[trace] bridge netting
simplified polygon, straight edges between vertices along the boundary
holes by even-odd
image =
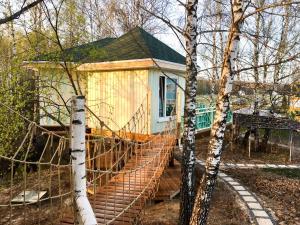
[[[148,112],[143,102],[136,112],[124,127],[117,131],[112,130],[90,110],[86,108],[87,119],[92,120],[97,124],[97,129],[91,133],[86,133],[86,173],[88,198],[97,220],[98,224],[132,224],[137,220],[147,200],[152,198],[157,190],[160,177],[168,161],[176,140],[176,120],[171,120],[167,122],[163,131],[154,135],[148,135]],[[70,141],[68,129],[62,134],[49,131],[19,114],[24,121],[24,129],[11,140],[10,149],[1,149],[0,160],[0,224],[25,224],[75,224],[80,222],[84,224],[78,217],[74,199],[73,178],[70,153]],[[2,105],[6,110],[8,115],[17,112],[12,109]]]

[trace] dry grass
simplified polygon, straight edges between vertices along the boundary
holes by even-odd
[[[241,210],[240,206],[236,202],[234,194],[222,183],[218,183],[215,190],[212,201],[207,225],[218,225],[222,224],[231,225],[249,225],[251,224],[246,213]],[[180,203],[179,199],[175,199],[171,201],[167,201],[152,205],[147,207],[144,214],[141,218],[140,225],[178,225],[179,211],[179,207]]]
[[[71,189],[70,182],[70,173],[69,169],[51,170],[47,169],[40,172],[40,177],[37,172],[31,173],[26,177],[26,183],[23,176],[17,176],[14,178],[12,188],[10,186],[10,180],[8,180],[0,186],[0,207],[0,224],[25,225],[31,225],[44,224],[42,225],[58,224],[59,220],[63,215],[62,213],[69,204],[71,197],[69,193]],[[29,205],[9,205],[11,197],[13,198],[23,190],[32,190],[36,191],[41,190],[47,190],[49,199],[44,200],[38,203]]]

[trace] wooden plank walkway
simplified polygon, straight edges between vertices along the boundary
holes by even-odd
[[[126,164],[122,170],[117,173],[107,184],[99,188],[94,195],[90,195],[89,199],[97,219],[98,224],[109,224],[120,225],[133,224],[135,220],[141,212],[147,200],[153,197],[158,188],[159,179],[164,170],[164,169],[168,162],[173,146],[171,145],[167,146],[162,149],[159,149],[159,144],[153,144],[152,148],[140,150],[138,150]],[[74,223],[72,216],[68,216],[61,220],[61,225],[69,225]]]

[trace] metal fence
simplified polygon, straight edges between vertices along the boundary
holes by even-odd
[[[216,111],[216,108],[211,106],[208,107],[202,104],[199,104],[196,110],[196,130],[198,131],[206,129],[211,128],[211,127],[213,123]],[[231,123],[233,118],[232,113],[232,111],[229,111],[227,115],[227,123]],[[181,124],[182,129],[183,127],[184,117],[182,117]]]

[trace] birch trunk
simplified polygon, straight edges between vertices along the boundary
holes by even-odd
[[[233,71],[240,39],[240,29],[242,21],[243,11],[243,0],[232,0],[233,14],[233,21],[230,28],[228,37],[227,46],[226,46],[222,70],[221,74],[220,87],[216,105],[216,116],[211,131],[210,141],[208,147],[209,153],[206,161],[205,172],[198,190],[196,199],[194,204],[192,218],[191,216],[190,225],[199,224],[203,225],[206,224],[212,193],[215,186],[217,175],[219,168],[226,125],[226,117],[229,110],[229,97],[232,90],[233,81],[234,75]]]
[[[85,100],[84,96],[76,96],[72,98],[72,106],[71,129],[71,147],[72,169],[74,184],[74,203],[76,203],[76,209],[77,218],[75,218],[75,224],[86,225],[96,225],[97,223],[96,219],[86,194],[86,176],[85,157],[86,153],[85,148],[85,112],[84,108]]]
[[[181,193],[180,216],[180,225],[188,225],[192,212],[195,195],[195,146],[196,112],[196,99],[197,79],[196,81],[197,73],[197,12],[198,0],[188,0],[186,4],[186,27],[184,35],[186,44],[186,91],[185,95],[184,118],[183,148],[182,166],[181,173],[182,178]]]

